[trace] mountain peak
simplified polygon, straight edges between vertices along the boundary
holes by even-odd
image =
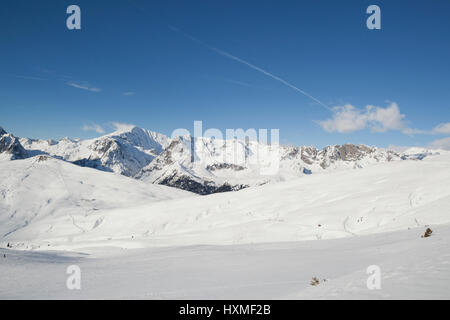
[[[13,154],[16,160],[28,155],[45,154],[82,166],[91,167],[105,171],[118,173],[153,183],[163,184],[203,194],[235,190],[263,184],[300,178],[306,174],[313,174],[336,169],[359,169],[380,162],[414,159],[421,160],[430,153],[418,152],[407,156],[392,151],[360,144],[352,144],[332,145],[319,149],[315,147],[299,146],[280,146],[274,150],[279,158],[277,170],[270,176],[263,172],[271,163],[262,159],[272,147],[258,141],[236,140],[230,141],[205,137],[179,136],[172,139],[162,134],[133,125],[115,124],[116,131],[94,139],[86,140],[64,138],[57,142],[51,141],[23,139],[19,140],[5,131],[0,126],[0,151],[8,155]]]
[[[9,159],[13,160],[18,159],[24,159],[27,157],[27,153],[17,138],[11,134],[6,133],[0,126],[0,154],[7,154]]]

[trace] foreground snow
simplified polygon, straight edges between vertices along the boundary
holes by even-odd
[[[431,226],[434,232],[430,238],[421,238],[424,228],[416,228],[411,230],[341,239],[287,243],[221,246],[198,246],[138,249],[97,248],[81,249],[81,253],[18,251],[0,249],[0,299],[30,298],[35,299],[97,299],[101,298],[126,299],[334,299],[450,299],[450,225],[440,226]],[[69,265],[78,265],[81,269],[81,291],[71,291],[66,288],[66,270]],[[366,271],[369,265],[378,265],[381,270],[381,290],[368,290],[366,283],[368,275]],[[328,280],[316,286],[309,285],[312,277]]]

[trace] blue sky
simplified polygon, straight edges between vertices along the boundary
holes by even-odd
[[[359,143],[382,146],[395,145],[429,145],[450,136],[450,43],[448,39],[450,32],[450,1],[366,1],[362,0],[322,1],[200,1],[86,0],[30,1],[17,0],[4,3],[0,12],[0,125],[16,135],[38,138],[93,137],[113,130],[113,122],[129,123],[170,135],[175,128],[193,129],[193,120],[202,120],[204,128],[279,128],[281,143],[323,146],[328,144]],[[82,30],[71,31],[66,28],[66,7],[72,4],[80,5],[82,15]],[[373,3],[381,7],[381,30],[367,30],[365,9]],[[325,105],[316,102],[288,85],[306,92]]]

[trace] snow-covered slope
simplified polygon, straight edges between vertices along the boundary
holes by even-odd
[[[43,154],[47,154],[79,165],[122,174],[126,176],[133,176],[152,161],[170,142],[169,138],[161,134],[136,127],[132,127],[126,130],[118,131],[98,138],[87,140],[64,138],[58,141],[48,140],[36,140],[25,138],[20,140],[25,149],[27,149],[31,155]]]
[[[73,168],[64,172],[61,179],[57,171],[50,175],[53,165],[47,168],[45,163],[36,163],[36,159],[2,163],[0,167],[2,203],[0,223],[1,245],[5,246],[8,241],[18,248],[25,248],[30,245],[69,248],[88,246],[140,246],[206,244],[231,244],[337,238],[446,223],[450,223],[450,153],[427,156],[423,161],[395,161],[376,164],[361,170],[338,170],[316,175],[307,175],[300,179],[245,189],[238,192],[221,193],[202,197],[192,197],[149,203],[132,199],[136,192],[129,191],[131,183],[146,184],[128,179],[106,183],[107,189],[90,187],[94,194],[83,194],[72,197],[67,196],[88,179],[90,185],[97,185],[105,174],[91,169],[89,177],[81,179]],[[51,200],[51,194],[61,194],[61,202]],[[66,183],[68,189],[60,187],[70,174],[72,183]],[[42,184],[40,176],[50,176],[46,184]],[[57,162],[57,167],[71,166],[63,162]],[[73,167],[81,171],[90,169]],[[36,166],[28,169],[23,166]]]
[[[391,151],[359,145],[328,146],[321,150],[311,147],[297,147],[281,146],[277,149],[254,141],[233,140],[231,141],[203,138],[180,137],[172,140],[171,144],[157,157],[137,174],[136,178],[149,182],[172,186],[202,194],[207,194],[226,191],[237,190],[250,186],[261,185],[270,182],[284,181],[300,177],[306,174],[319,173],[328,170],[362,168],[374,163],[400,160],[401,156]],[[274,157],[280,160],[276,163],[271,163],[267,161]],[[266,169],[272,165],[278,169],[271,172]]]
[[[126,208],[170,199],[196,196],[191,193],[173,188],[156,185],[149,185],[143,182],[116,174],[78,166],[46,156],[38,156],[24,160],[0,162],[0,239],[14,238],[15,233],[25,230],[28,239],[52,237],[57,234],[64,236],[67,241],[75,234],[89,232],[101,225],[103,218],[99,213],[118,208]],[[134,219],[130,216],[123,219]],[[95,216],[94,221],[90,218]]]

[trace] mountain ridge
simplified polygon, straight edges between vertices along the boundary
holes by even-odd
[[[400,153],[390,150],[359,144],[330,145],[320,149],[310,146],[272,146],[255,141],[241,140],[223,140],[210,138],[185,136],[170,138],[163,134],[133,126],[128,127],[93,139],[79,139],[63,138],[57,141],[25,138],[16,138],[0,127],[0,155],[7,160],[22,159],[38,155],[46,155],[82,166],[123,175],[150,183],[170,186],[204,195],[221,192],[241,190],[248,187],[289,180],[312,174],[317,174],[332,170],[358,169],[382,162],[409,160],[420,160],[433,153],[428,150],[415,149],[413,154],[406,152]],[[264,170],[271,165],[275,158],[276,166],[274,174],[265,174]]]
[[[144,166],[150,163],[168,144],[168,138],[161,134],[133,126],[130,130],[121,130],[97,138],[84,140],[76,139],[64,138],[58,141],[50,140],[37,140],[26,138],[20,139],[22,145],[34,155],[39,154],[45,154],[53,156],[59,159],[71,162],[81,166],[90,167],[105,171],[113,172],[128,176],[133,176]]]
[[[6,132],[0,125],[0,159],[15,160],[24,159],[28,156],[27,151],[23,147],[20,142],[18,138],[11,134]]]
[[[230,156],[226,140],[214,140],[202,138],[179,137],[172,140],[171,144],[147,166],[142,169],[135,177],[148,182],[173,186],[203,194],[208,194],[217,192],[239,190],[251,186],[297,178],[307,174],[320,173],[328,169],[361,168],[374,163],[401,160],[401,155],[391,151],[368,146],[347,144],[340,146],[328,146],[320,150],[313,147],[298,147],[280,146],[278,151],[279,167],[277,174],[271,175],[264,175],[261,170],[264,165],[261,160],[261,155],[271,146],[264,146],[261,151],[261,144],[254,141],[246,142],[240,141],[231,146],[236,152]],[[232,156],[240,155],[240,160]]]

